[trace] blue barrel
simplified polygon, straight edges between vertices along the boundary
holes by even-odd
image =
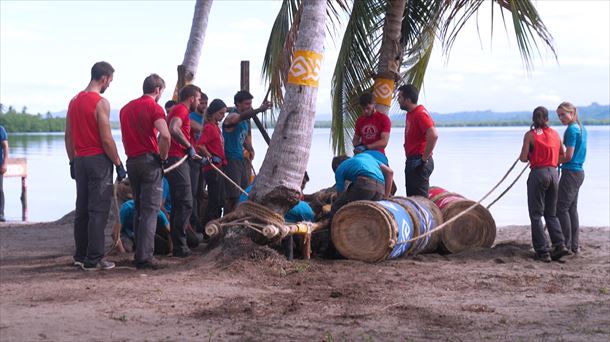
[[[413,236],[419,236],[427,233],[432,230],[443,222],[442,214],[435,204],[426,198],[419,196],[414,196],[409,198],[401,197],[395,197],[390,200],[399,204],[407,210],[412,216],[414,232]],[[413,246],[408,254],[416,254],[420,253],[433,252],[437,250],[440,238],[439,233],[433,233],[413,242]],[[406,240],[398,240],[398,242]]]
[[[397,226],[397,241],[406,241],[411,239],[414,236],[413,221],[410,214],[401,205],[391,201],[382,200],[377,202],[376,203],[384,207],[392,215]],[[398,244],[394,246],[389,256],[390,259],[397,258],[406,253],[411,247],[411,242],[406,244]]]

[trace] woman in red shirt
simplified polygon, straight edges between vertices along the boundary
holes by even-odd
[[[522,162],[529,161],[531,170],[527,182],[528,208],[531,223],[532,239],[535,255],[535,259],[547,262],[554,260],[558,261],[569,252],[565,246],[563,234],[556,213],[556,207],[558,191],[558,173],[557,168],[560,155],[564,154],[559,134],[548,126],[548,111],[545,107],[539,106],[533,112],[531,129],[525,134],[520,156]],[[543,215],[545,220],[553,248],[551,249],[545,235],[542,220]]]
[[[219,126],[227,111],[227,106],[221,99],[214,99],[207,108],[205,124],[200,137],[197,143],[197,150],[205,157],[202,161],[204,174],[208,190],[208,202],[203,223],[204,227],[210,221],[221,217],[224,200],[224,194],[223,187],[224,181],[211,164],[221,169],[226,164],[226,160],[224,152],[224,142],[221,131]]]

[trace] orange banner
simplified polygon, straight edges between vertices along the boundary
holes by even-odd
[[[293,60],[288,75],[288,84],[303,85],[314,87],[318,87],[321,64],[323,55],[313,51],[299,50],[294,53]]]
[[[393,79],[376,78],[373,89],[374,100],[377,104],[381,104],[386,106],[390,106],[392,101],[392,97],[394,90],[395,83]]]

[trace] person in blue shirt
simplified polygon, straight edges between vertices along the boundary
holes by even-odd
[[[586,156],[587,136],[587,132],[581,123],[579,119],[576,107],[569,102],[563,102],[558,107],[556,111],[562,124],[567,126],[563,140],[566,150],[563,158],[560,156],[561,177],[559,183],[557,206],[556,214],[560,222],[565,241],[565,245],[573,253],[578,253],[579,249],[579,220],[577,207],[579,188],[583,184],[585,176],[583,166]]]
[[[344,156],[335,157],[332,162],[332,167],[335,174],[337,197],[332,205],[331,212],[331,218],[343,206],[353,201],[360,200],[369,200],[376,201],[381,199],[385,196],[390,196],[393,178],[393,171],[386,165],[378,160],[370,154],[366,153],[360,153],[351,158]],[[346,190],[345,182],[347,181],[351,182]]]
[[[306,202],[301,200],[294,206],[285,214],[284,219],[288,223],[294,223],[306,221],[310,222],[314,222],[315,218],[315,214],[312,209],[310,205]],[[239,200],[239,204],[249,199],[246,194],[241,193]],[[256,178],[244,191],[249,194],[256,181]]]
[[[248,91],[240,90],[234,97],[235,108],[230,110],[223,122],[222,131],[224,142],[225,155],[227,162],[224,173],[243,189],[248,186],[250,170],[250,160],[244,159],[244,149],[248,152],[251,160],[254,156],[254,151],[251,144],[247,139],[250,129],[249,119],[271,107],[271,103],[265,100],[258,109],[252,109],[252,101],[253,97]],[[234,185],[226,180],[224,189],[225,193],[224,215],[234,210],[239,200],[240,192]]]
[[[5,200],[3,188],[3,177],[7,170],[7,166],[6,164],[9,154],[8,136],[6,131],[4,127],[0,125],[0,162],[1,166],[0,179],[0,222],[5,222],[4,210],[5,204]]]
[[[135,242],[134,219],[135,207],[135,203],[133,200],[129,200],[121,205],[119,216],[121,225],[121,241],[123,241],[123,247],[129,247],[125,245],[126,240],[131,242],[131,250],[135,251],[136,247]],[[163,211],[160,209],[157,219],[157,226],[155,236],[154,253],[157,254],[165,255],[169,253],[170,233],[170,223]]]

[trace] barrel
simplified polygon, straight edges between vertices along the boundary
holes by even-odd
[[[478,205],[441,230],[440,237],[440,248],[446,252],[453,253],[461,252],[476,247],[491,247],[495,241],[496,229],[495,221],[489,211],[481,205]],[[469,200],[458,194],[450,192],[440,187],[430,187],[429,192],[429,197],[438,207],[441,211],[443,216],[443,220],[447,221],[466,210],[476,202]]]
[[[378,262],[399,257],[406,254],[416,254],[436,250],[439,238],[433,235],[413,242],[396,244],[397,242],[409,240],[436,227],[442,220],[442,216],[439,210],[428,200],[424,198],[413,199],[401,198],[394,198],[390,200],[374,201],[355,201],[344,206],[333,217],[331,229],[331,237],[334,245],[338,252],[346,258],[368,262]]]

